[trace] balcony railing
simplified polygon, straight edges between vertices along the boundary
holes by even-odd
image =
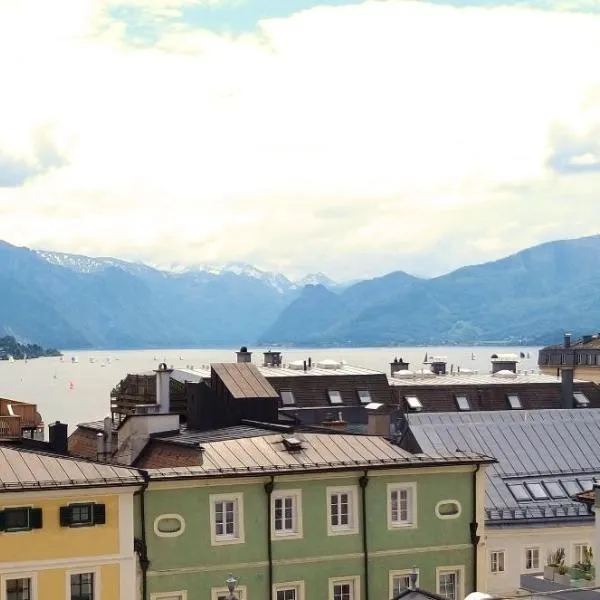
[[[23,428],[35,428],[40,424],[41,420],[37,412],[37,405],[4,399],[0,399],[0,416],[12,417],[16,416],[20,418],[21,426]]]

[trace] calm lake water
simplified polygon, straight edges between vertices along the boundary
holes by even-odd
[[[139,373],[155,369],[160,361],[181,369],[191,365],[198,368],[213,362],[235,362],[234,350],[212,349],[105,351],[65,351],[62,363],[59,358],[44,358],[14,362],[0,361],[0,397],[36,403],[46,424],[58,420],[68,423],[70,432],[77,423],[105,418],[109,413],[109,397],[111,389],[129,373]],[[294,349],[276,348],[282,351],[284,362],[312,357],[313,361],[328,358],[345,361],[350,364],[388,372],[389,362],[398,356],[411,363],[411,368],[421,368],[425,354],[448,357],[448,370],[451,364],[484,372],[490,371],[490,356],[494,353],[529,353],[530,358],[521,359],[519,369],[537,369],[538,347],[432,347]],[[251,348],[255,364],[262,361],[262,348]],[[74,356],[78,362],[71,362]]]

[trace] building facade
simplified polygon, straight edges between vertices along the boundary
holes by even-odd
[[[600,383],[600,333],[593,335],[585,335],[579,340],[572,342],[570,334],[565,334],[563,343],[546,347],[539,351],[538,364],[540,372],[551,375],[560,375],[564,369],[572,371],[574,378]]]
[[[279,434],[204,443],[202,465],[196,467],[149,469],[149,486],[137,506],[137,538],[146,540],[147,573],[139,572],[151,600],[192,600],[202,590],[206,599],[222,600],[228,596],[226,581],[231,574],[238,580],[236,592],[240,600],[259,598],[279,600],[390,598],[408,586],[411,569],[417,569],[419,587],[438,591],[443,597],[460,600],[469,592],[485,587],[482,551],[478,543],[483,532],[484,467],[491,459],[465,452],[414,456],[379,437],[307,433],[292,437]]]
[[[0,600],[129,600],[137,596],[135,557],[133,549],[133,497],[143,480],[137,472],[131,469],[91,463],[12,447],[0,446]]]

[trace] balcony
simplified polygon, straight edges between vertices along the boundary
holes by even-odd
[[[22,421],[20,416],[16,416],[0,415],[0,440],[11,440],[20,439],[22,435]]]
[[[0,418],[4,418],[13,419],[18,418],[20,429],[37,429],[42,423],[41,418],[37,411],[37,405],[33,404],[0,398]],[[15,427],[13,424],[11,427]]]

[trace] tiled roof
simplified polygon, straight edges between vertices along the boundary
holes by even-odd
[[[488,469],[488,484],[486,488],[486,516],[489,523],[535,520],[550,520],[591,519],[585,507],[570,498],[588,487],[596,474],[600,474],[600,409],[563,409],[555,410],[475,412],[467,413],[424,413],[407,415],[411,434],[406,439],[416,442],[415,447],[425,452],[454,450],[458,449],[482,453],[496,458],[498,462]],[[517,495],[521,495],[522,500],[517,500]]]
[[[54,488],[91,487],[97,487],[121,485],[133,485],[141,483],[143,479],[139,472],[133,469],[46,454],[39,452],[21,450],[10,447],[0,446],[0,492]]]
[[[250,363],[216,363],[211,366],[213,372],[219,378],[229,391],[233,398],[279,398],[278,394],[258,370],[256,366]]]
[[[276,473],[382,467],[411,467],[420,466],[487,463],[493,460],[478,453],[468,452],[437,452],[414,454],[405,450],[378,436],[342,435],[319,433],[303,433],[294,435],[294,449],[288,449],[292,439],[279,433],[248,438],[209,442],[202,445],[202,465],[161,469],[150,469],[149,473],[154,479],[202,476],[243,475],[265,473]]]

